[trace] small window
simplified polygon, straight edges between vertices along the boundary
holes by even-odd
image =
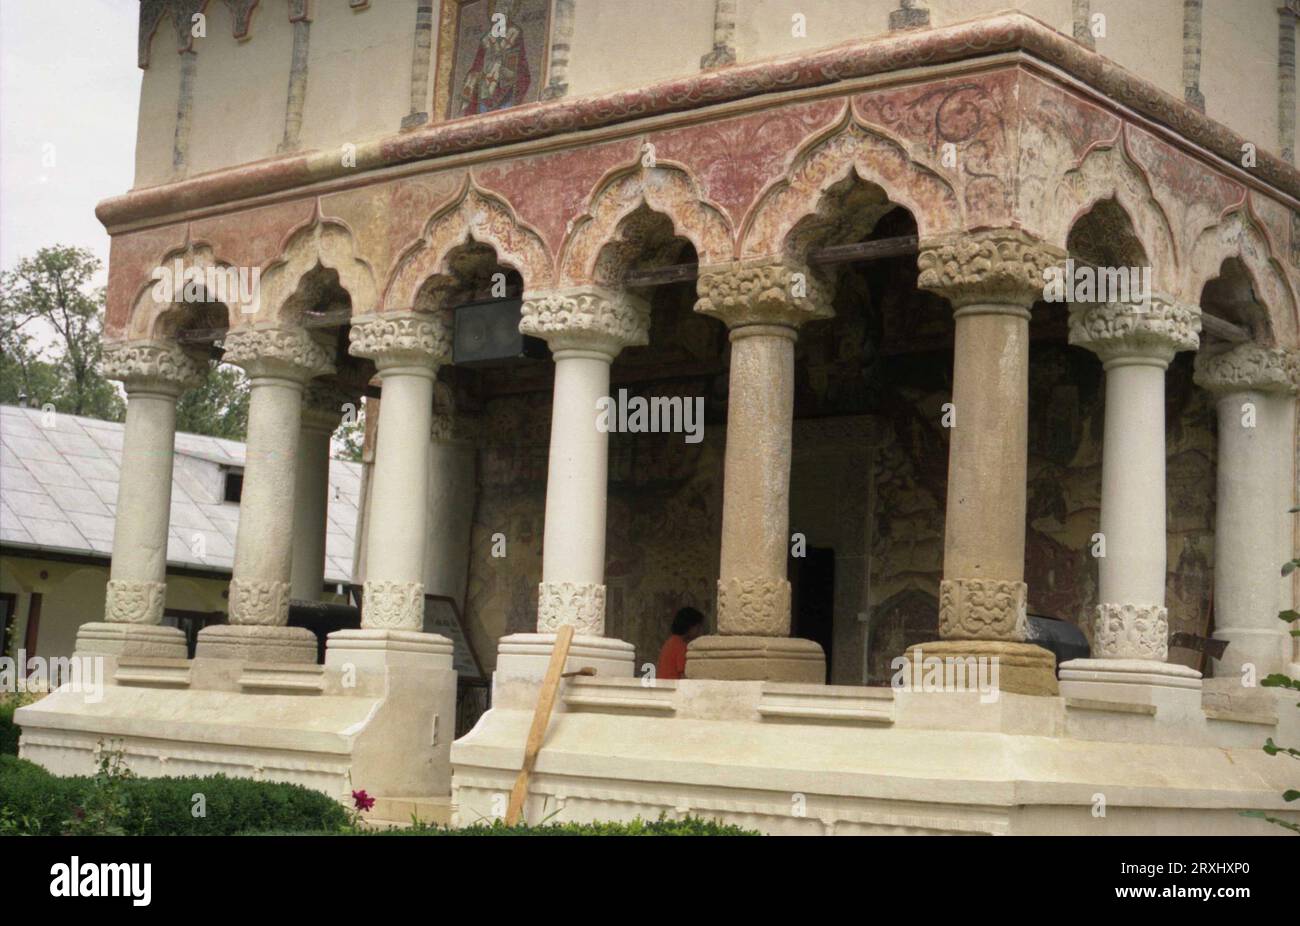
[[[238,504],[241,500],[242,495],[243,475],[243,471],[227,471],[224,475],[224,501]]]

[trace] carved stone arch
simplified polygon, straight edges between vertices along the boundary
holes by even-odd
[[[701,266],[731,260],[734,250],[734,232],[723,210],[707,200],[695,179],[683,165],[661,161],[651,168],[640,164],[615,170],[596,185],[585,214],[573,221],[560,251],[558,277],[560,286],[573,286],[596,281],[598,263],[602,249],[617,238],[624,220],[643,207],[663,215],[672,223],[674,234],[691,242]]]
[[[741,225],[738,255],[743,259],[783,255],[791,231],[804,219],[817,213],[824,191],[855,173],[859,178],[884,190],[890,201],[909,209],[916,221],[919,236],[923,238],[959,231],[963,226],[964,211],[959,195],[952,185],[937,173],[914,160],[901,143],[847,115],[844,122],[813,139],[792,160],[791,166],[784,176],[772,182],[759,197]]]
[[[287,237],[278,257],[269,263],[261,273],[260,298],[256,313],[245,313],[241,327],[249,327],[255,323],[268,322],[278,325],[296,320],[285,317],[286,309],[292,311],[299,300],[294,298],[307,277],[319,267],[336,272],[340,285],[350,296],[352,316],[371,314],[378,301],[378,289],[373,268],[358,252],[353,231],[338,219],[322,219],[318,213],[310,222],[292,231]]]
[[[1172,223],[1167,212],[1157,199],[1145,173],[1128,154],[1120,135],[1113,144],[1094,147],[1073,167],[1062,174],[1051,195],[1051,208],[1046,209],[1044,239],[1049,243],[1065,249],[1071,232],[1079,221],[1101,203],[1111,199],[1122,209],[1135,236],[1141,244],[1152,270],[1152,286],[1164,293],[1176,293],[1182,257]]]
[[[448,259],[452,252],[473,242],[492,247],[500,264],[517,270],[527,288],[550,288],[553,282],[553,260],[540,234],[520,220],[507,202],[467,181],[459,196],[433,214],[419,239],[407,247],[397,261],[384,290],[381,311],[408,310],[416,306],[422,289],[431,278],[450,273]]]
[[[148,279],[142,283],[133,303],[126,331],[126,340],[173,340],[180,326],[194,327],[227,328],[236,324],[240,311],[237,292],[220,292],[220,286],[237,286],[238,268],[216,257],[211,246],[204,242],[188,242],[183,246],[167,252],[151,271]],[[203,274],[204,283],[194,283],[202,293],[199,301],[185,299],[186,278],[191,272]],[[217,284],[209,293],[209,282]]]
[[[1206,283],[1218,276],[1225,261],[1234,257],[1242,264],[1254,288],[1257,299],[1267,312],[1272,339],[1281,346],[1295,346],[1300,335],[1300,320],[1297,316],[1297,301],[1280,261],[1274,254],[1268,237],[1263,228],[1245,208],[1238,208],[1228,213],[1215,225],[1203,230],[1192,244],[1180,292],[1187,301],[1199,304]]]

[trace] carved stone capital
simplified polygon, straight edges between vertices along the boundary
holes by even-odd
[[[304,390],[302,404],[302,428],[332,432],[337,429],[344,415],[348,413],[349,405],[354,419],[360,415],[360,400],[358,396],[330,383],[315,381],[308,383]]]
[[[422,631],[424,624],[424,586],[422,582],[366,581],[363,588],[363,628]]]
[[[251,378],[270,377],[288,379],[304,383],[315,377],[333,373],[335,369],[330,352],[303,329],[299,328],[279,329],[250,329],[231,332],[225,337],[223,360],[242,367]]]
[[[1225,393],[1248,391],[1294,393],[1300,390],[1300,352],[1274,347],[1266,347],[1253,343],[1243,343],[1217,353],[1199,352],[1195,359],[1194,381],[1201,387],[1214,392]]]
[[[109,623],[160,624],[164,611],[166,588],[165,582],[110,580],[107,584],[106,595],[105,618]]]
[[[229,587],[228,609],[230,624],[283,627],[287,625],[290,596],[290,586],[289,582],[252,580],[232,578]]]
[[[1028,586],[1022,581],[971,578],[965,579],[942,580],[940,584],[939,629],[941,639],[1022,641],[1026,638],[1027,622],[1026,603]]]
[[[1196,307],[1154,295],[1146,305],[1114,302],[1071,304],[1069,318],[1069,343],[1095,352],[1105,364],[1121,358],[1154,359],[1167,364],[1177,352],[1197,349],[1201,327],[1200,310]]]
[[[1065,261],[1064,251],[1040,241],[1017,229],[988,229],[922,241],[918,260],[919,274],[918,287],[948,299],[955,309],[977,304],[1010,304],[1027,309],[1043,296],[1046,270]]]
[[[207,372],[207,362],[191,355],[174,343],[161,341],[112,342],[103,346],[102,368],[105,377],[123,382],[128,393],[135,391],[159,392],[170,395],[178,395],[184,390],[197,384]]]
[[[648,344],[650,306],[645,300],[631,293],[598,286],[590,286],[528,295],[523,301],[520,331],[526,335],[542,338],[548,342],[553,352],[569,349],[586,349],[595,350],[614,356],[625,347]]]
[[[573,625],[577,635],[604,637],[606,590],[604,584],[563,582],[541,582],[539,588],[537,632],[542,633],[555,633],[563,625]]]
[[[446,323],[441,318],[421,313],[402,313],[376,316],[355,320],[350,330],[349,354],[372,359],[380,371],[395,367],[423,367],[434,369],[450,361],[452,354],[452,339]]]
[[[1166,661],[1168,653],[1168,637],[1167,608],[1158,606],[1107,603],[1097,606],[1094,630],[1093,658],[1115,658]]]
[[[719,579],[717,584],[718,630],[720,635],[741,635],[789,637],[791,624],[791,586],[787,580],[778,578],[737,578]]]
[[[791,260],[767,258],[703,267],[698,278],[695,311],[721,320],[731,328],[749,325],[777,325],[796,328],[807,322],[832,317],[831,292],[821,279],[806,266]]]

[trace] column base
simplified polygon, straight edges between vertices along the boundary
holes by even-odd
[[[214,625],[199,631],[196,658],[219,659],[235,659],[258,663],[282,663],[315,664],[317,657],[317,638],[309,629],[294,627],[254,625]]]
[[[1222,659],[1212,660],[1214,677],[1240,676],[1246,664],[1254,665],[1257,680],[1276,672],[1286,672],[1291,661],[1293,642],[1283,622],[1274,620],[1279,629],[1234,628],[1228,627],[1215,629],[1212,639],[1225,641],[1229,644],[1224,651]]]
[[[76,654],[183,659],[189,658],[186,634],[178,628],[163,625],[108,622],[91,622],[82,625],[78,630],[75,647]]]
[[[907,652],[909,664],[919,659],[924,673],[926,659],[961,660],[996,661],[998,691],[1033,696],[1057,696],[1059,691],[1055,668],[1055,657],[1050,651],[1033,644],[1009,641],[989,640],[943,640],[917,645]]]
[[[325,666],[332,667],[349,664],[366,669],[390,666],[448,669],[453,668],[454,644],[450,639],[438,634],[415,631],[363,628],[335,631],[327,636]]]
[[[1202,679],[1200,672],[1178,664],[1134,659],[1090,658],[1070,660],[1060,665],[1060,690],[1064,697],[1128,703],[1153,704],[1184,699],[1198,707],[1201,699]]]
[[[821,646],[813,641],[799,638],[740,635],[711,635],[698,638],[688,646],[686,673],[688,679],[767,681],[824,684],[826,680],[826,659]]]
[[[630,677],[636,674],[635,649],[632,644],[616,639],[575,634],[571,644],[565,667],[566,672],[589,667],[596,669],[598,678]],[[555,633],[520,633],[504,636],[499,641],[495,674],[539,679],[544,676],[552,654],[556,637]]]

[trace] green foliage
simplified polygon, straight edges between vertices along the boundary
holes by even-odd
[[[361,462],[365,430],[364,419],[360,418],[356,421],[342,424],[335,433],[334,458],[353,462]]]
[[[246,378],[240,369],[231,365],[219,365],[211,368],[205,378],[199,385],[184,392],[178,400],[176,427],[178,431],[228,439],[242,442],[246,439],[249,399],[249,390]]]
[[[144,835],[228,835],[249,831],[339,831],[348,821],[342,805],[325,795],[296,785],[212,776],[173,778],[139,778],[127,773],[110,758],[95,777],[56,777],[32,763],[9,756],[0,756],[0,833],[42,835],[77,833]]]
[[[40,249],[34,257],[21,259],[13,269],[0,274],[0,402],[15,403],[21,393],[27,395],[31,406],[53,405],[56,411],[117,421],[122,419],[125,406],[115,386],[100,373],[104,289],[91,289],[91,280],[101,269],[100,261],[87,249],[57,245]],[[37,342],[42,333],[46,344]]]
[[[19,738],[21,730],[14,722],[13,716],[16,709],[20,706],[20,702],[15,698],[0,697],[0,756],[17,756],[18,752]]]
[[[299,831],[292,833],[266,831],[245,833],[248,835],[361,835],[378,837],[389,836],[759,836],[760,832],[693,816],[688,816],[680,820],[660,819],[656,821],[634,820],[630,822],[563,823],[555,822],[508,827],[500,820],[478,823],[458,829],[417,823],[405,828],[385,830],[350,830],[338,832],[315,832]]]

